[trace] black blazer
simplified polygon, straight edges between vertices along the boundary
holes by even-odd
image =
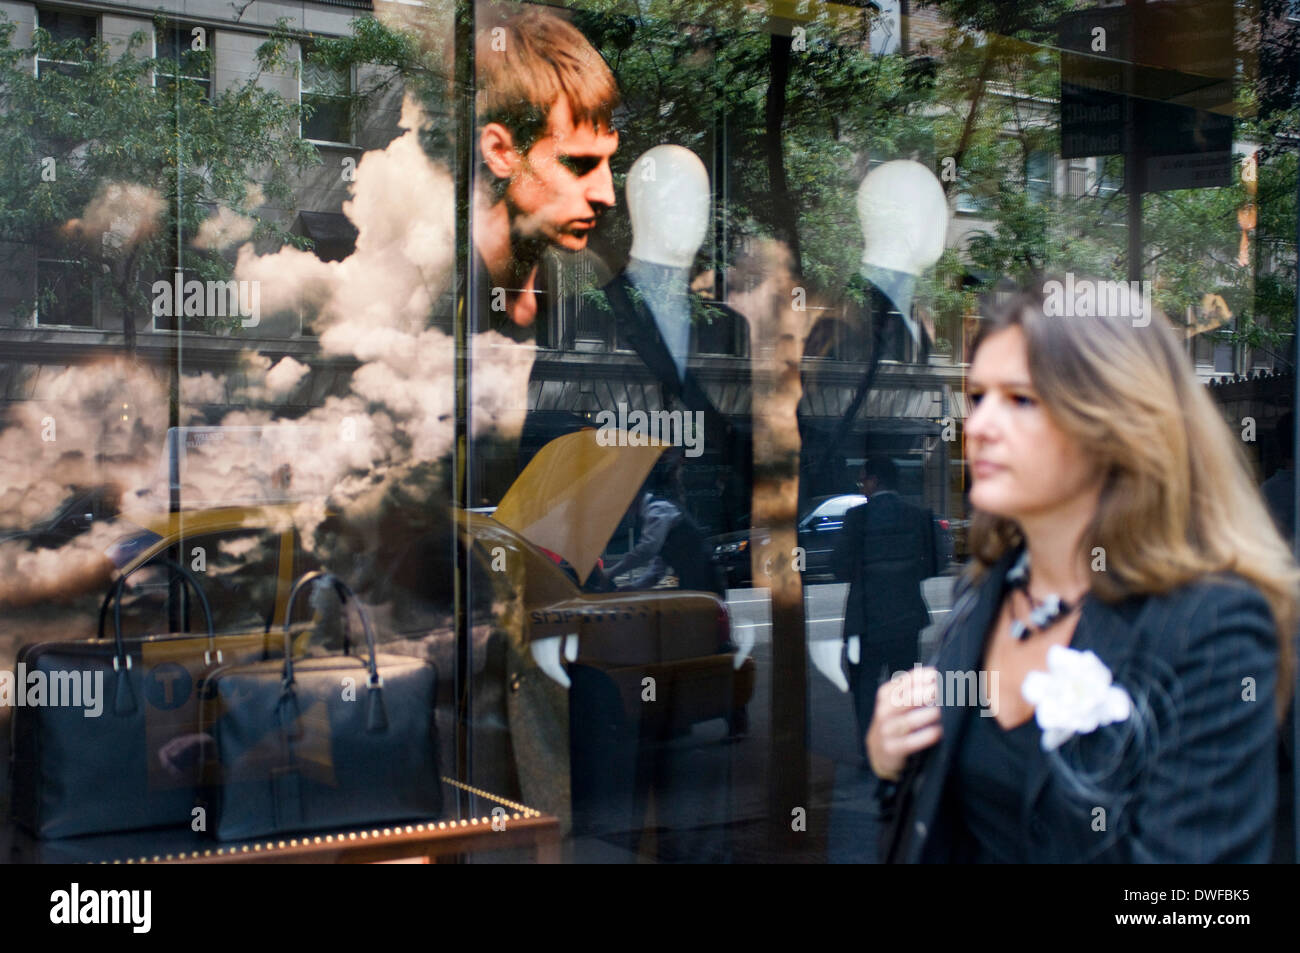
[[[883,631],[916,633],[929,624],[929,611],[921,590],[921,581],[939,573],[932,513],[908,503],[895,493],[882,493],[847,511],[832,561],[837,579],[851,583],[845,609],[844,635],[868,636]]]
[[[1146,756],[1127,759],[1126,764],[1136,769],[1124,792],[1083,798],[1069,791],[1058,769],[1046,758],[1029,777],[1020,807],[1019,831],[1032,862],[1267,862],[1272,848],[1277,787],[1274,694],[1276,688],[1277,640],[1270,607],[1258,590],[1236,575],[1208,577],[1162,595],[1132,597],[1114,605],[1086,599],[1070,648],[1094,651],[1131,695],[1137,686],[1158,684],[1167,695],[1152,691],[1159,733]],[[955,802],[961,793],[953,779],[956,756],[969,717],[980,717],[975,707],[944,707],[941,716],[943,737],[935,746],[911,758],[894,796],[885,786],[883,858],[897,862],[959,862],[970,859]],[[954,606],[952,620],[932,662],[942,673],[979,670],[989,628],[999,608],[1005,574],[1016,556],[1009,552],[979,583],[965,588]],[[1095,830],[1096,806],[1106,808],[1106,831]],[[1243,700],[1245,679],[1254,679],[1255,701]],[[1062,747],[1063,753],[1082,740],[1077,736]]]
[[[710,484],[719,468],[727,473],[730,505],[726,521],[728,531],[739,526],[750,507],[752,460],[752,427],[749,413],[750,373],[748,360],[734,362],[729,382],[745,404],[732,410],[730,417],[714,405],[692,365],[702,335],[737,337],[742,354],[748,354],[748,325],[741,315],[720,302],[707,301],[692,296],[692,349],[683,379],[649,308],[642,302],[625,274],[621,273],[601,289],[614,323],[618,346],[632,349],[653,378],[652,387],[658,391],[658,409],[642,388],[637,388],[646,399],[638,402],[634,392],[628,392],[629,410],[678,409],[703,413],[704,433],[702,456],[684,459],[683,474],[699,471],[703,476],[689,482]],[[543,415],[530,409],[524,423],[517,468],[520,472],[545,442],[565,433],[591,426],[589,421],[575,417],[560,425],[541,419]],[[597,379],[620,374],[621,363],[596,361],[584,366],[579,373]],[[534,363],[529,391],[534,394],[546,383],[538,377],[539,365]]]

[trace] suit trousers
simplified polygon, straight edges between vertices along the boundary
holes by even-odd
[[[860,637],[860,659],[858,664],[848,664],[850,687],[853,694],[858,726],[859,749],[865,759],[865,737],[869,729],[874,711],[878,687],[899,671],[911,669],[919,659],[919,630],[909,627],[889,630],[873,629],[871,633]]]

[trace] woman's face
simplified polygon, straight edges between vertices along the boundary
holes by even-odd
[[[971,415],[966,422],[967,456],[973,480],[970,496],[971,505],[983,511],[1019,522],[1074,510],[1081,506],[1094,506],[1101,481],[1101,471],[1086,457],[1077,443],[1058,427],[1041,402],[1031,382],[1024,333],[1018,326],[990,334],[976,352],[967,381],[972,405]]]

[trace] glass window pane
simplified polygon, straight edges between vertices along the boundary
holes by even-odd
[[[54,836],[21,817],[34,761],[21,751],[0,801],[18,809],[0,832],[14,859],[110,861],[213,848],[225,821],[214,800],[205,830],[153,803],[165,776],[182,789],[250,704],[222,678],[261,675],[280,700],[285,624],[294,636],[303,761],[333,778],[300,777],[307,811],[358,778],[354,739],[366,739],[365,777],[325,831],[272,817],[261,847],[355,830],[378,855],[398,851],[386,830],[424,824],[419,851],[447,844],[472,861],[547,858],[599,862],[1284,860],[1294,856],[1294,779],[1279,771],[1293,740],[1272,713],[1284,697],[1295,525],[1297,40],[1286,1],[1158,0],[1132,4],[758,3],[405,4],[401,23],[362,0],[331,0],[289,13],[288,34],[208,0],[164,16],[133,1],[36,10],[36,23],[74,46],[110,39],[104,62],[0,55],[3,257],[0,273],[0,676],[51,643],[74,645],[112,681],[136,686],[149,797],[119,797],[130,738],[93,742],[108,720],[85,720],[60,749],[97,768],[57,814],[96,823],[125,809],[125,827]],[[1077,804],[1052,777],[1138,723],[1124,718],[1075,734],[1046,756],[1029,672],[1052,678],[1046,644],[1090,649],[1154,724],[1153,753],[1121,754],[1123,796]],[[887,779],[908,768],[881,745],[877,692],[890,676],[930,663],[943,674],[946,757],[893,859],[879,851]],[[213,608],[216,663],[178,577],[189,574]],[[130,667],[112,670],[113,586],[121,579]],[[0,741],[25,738],[22,707],[0,703]],[[377,640],[383,696],[371,694],[363,619]],[[263,792],[297,775],[269,744]],[[428,726],[387,750],[379,722]],[[503,839],[489,822],[527,807],[530,823]],[[1224,693],[1190,678],[1211,654]],[[155,40],[122,57],[129,22]],[[376,779],[414,751],[420,769]],[[1230,614],[1261,638],[1216,628]],[[1024,778],[1050,778],[1026,803]],[[1216,585],[1229,563],[1245,584]]]

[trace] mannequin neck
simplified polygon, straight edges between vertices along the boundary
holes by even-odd
[[[905,317],[909,317],[917,279],[915,275],[911,273],[880,266],[864,260],[860,265],[859,274],[874,285],[893,303],[894,309]]]
[[[649,296],[659,298],[669,295],[686,295],[689,289],[689,268],[657,263],[639,258],[634,255],[629,261],[626,270],[627,277],[638,289]]]
[[[691,339],[688,269],[662,265],[633,258],[629,262],[625,272],[627,279],[640,292],[678,371],[679,378],[684,380]]]
[[[689,256],[678,254],[659,248],[654,247],[656,243],[650,241],[644,235],[639,239],[633,234],[632,243],[632,251],[627,257],[663,268],[676,268],[686,272],[694,262],[695,258],[694,251]]]

